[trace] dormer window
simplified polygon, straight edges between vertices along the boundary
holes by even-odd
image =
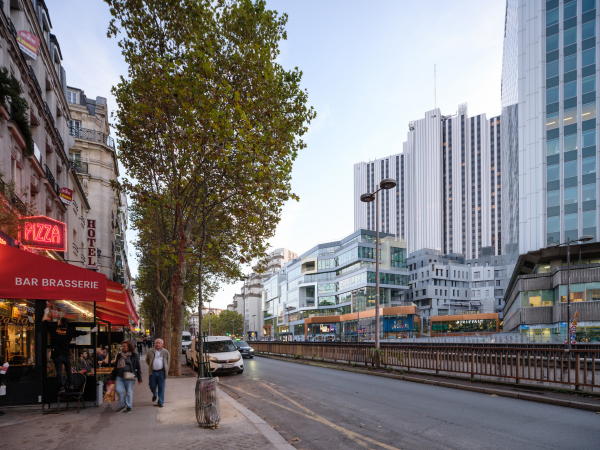
[[[67,90],[67,99],[69,103],[71,103],[78,104],[77,97],[77,92]]]

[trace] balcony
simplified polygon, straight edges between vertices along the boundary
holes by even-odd
[[[31,65],[29,65],[29,72],[30,76],[34,82],[35,85],[38,92],[39,92],[40,96],[42,96],[42,90],[34,71]]]
[[[102,143],[106,145],[114,150],[115,148],[114,139],[106,134],[102,132],[89,129],[81,128],[70,125],[69,128],[69,135],[73,136],[73,137],[94,142],[98,142]]]
[[[50,169],[47,165],[43,165],[45,166],[45,177],[46,179],[55,191],[57,195],[58,195],[60,191],[60,187],[59,186],[56,182],[54,177]]]
[[[17,37],[17,32],[11,19],[9,18],[7,18],[8,22],[8,25],[10,33],[14,36],[15,40]]]
[[[84,174],[88,174],[88,164],[89,163],[76,160],[70,160],[69,163],[70,166],[75,172]]]

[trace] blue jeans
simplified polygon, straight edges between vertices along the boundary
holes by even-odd
[[[116,392],[118,393],[120,401],[120,406],[122,409],[125,405],[128,408],[132,408],[133,391],[135,383],[135,380],[125,380],[117,375],[116,382]]]
[[[165,380],[165,373],[164,369],[159,371],[153,371],[149,378],[149,387],[152,392],[153,396],[158,394],[158,404],[161,405],[164,403]]]

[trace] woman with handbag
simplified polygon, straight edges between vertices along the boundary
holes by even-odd
[[[140,385],[142,382],[142,375],[139,356],[135,351],[134,344],[130,341],[123,341],[121,344],[121,352],[117,355],[114,368],[111,374],[111,379],[116,381],[116,390],[120,399],[120,407],[118,412],[130,412],[132,408],[133,392],[136,377]]]

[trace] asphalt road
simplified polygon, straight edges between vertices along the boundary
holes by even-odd
[[[220,377],[220,385],[223,390],[264,419],[285,438],[298,449],[446,449],[596,449],[600,448],[600,414],[579,410],[515,399],[402,381],[263,358],[245,359],[243,375],[225,375]]]

